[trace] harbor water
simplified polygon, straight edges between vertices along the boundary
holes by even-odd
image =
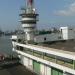
[[[12,45],[11,36],[4,36],[0,37],[0,53],[5,54],[13,54],[12,49]]]

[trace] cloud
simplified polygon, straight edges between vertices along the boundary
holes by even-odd
[[[67,7],[67,9],[55,11],[54,13],[55,15],[64,16],[74,16],[75,14],[75,2],[71,4]]]

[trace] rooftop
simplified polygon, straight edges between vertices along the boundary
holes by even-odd
[[[65,41],[60,41],[52,42],[48,42],[40,44],[37,44],[45,47],[48,47],[60,50],[72,52],[75,52],[75,40],[65,40],[67,41],[63,40]]]

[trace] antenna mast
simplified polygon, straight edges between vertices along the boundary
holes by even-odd
[[[33,13],[33,8],[34,10],[33,4],[34,6],[34,0],[27,0],[27,4],[28,12]]]

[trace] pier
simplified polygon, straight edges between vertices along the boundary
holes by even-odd
[[[0,75],[36,75],[36,74],[32,72],[25,67],[21,64],[19,62],[19,58],[11,56],[9,57],[4,58],[4,56],[0,56],[1,60],[0,58]]]
[[[13,66],[13,64],[9,66],[5,66],[4,68],[0,69],[0,75],[38,75],[32,72],[22,65],[20,64],[14,64]]]
[[[14,59],[10,60],[12,59],[8,60],[6,60],[0,61],[0,67],[9,66],[9,65],[18,64],[19,63],[19,59],[18,58],[16,59],[15,57]]]
[[[19,59],[20,58],[11,56],[7,57],[3,56],[5,55],[0,55],[0,66],[1,68],[7,66],[17,64],[19,64]]]

